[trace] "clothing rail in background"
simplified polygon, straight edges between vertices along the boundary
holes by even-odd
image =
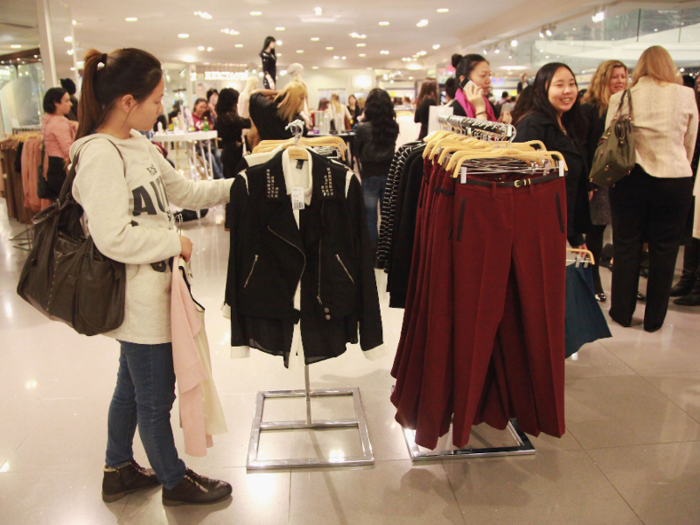
[[[455,116],[439,115],[438,120],[440,124],[464,131],[477,130],[500,135],[512,141],[516,135],[516,129],[513,125],[476,119],[475,118]]]
[[[12,134],[14,135],[27,132],[39,131],[43,130],[42,129],[41,125],[30,125],[26,126],[14,127],[12,129]]]

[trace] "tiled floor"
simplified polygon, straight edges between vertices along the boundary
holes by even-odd
[[[339,358],[311,366],[312,388],[360,386],[376,461],[373,467],[350,469],[339,468],[247,473],[245,466],[256,391],[303,388],[303,369],[285,370],[280,360],[256,352],[247,360],[229,359],[227,321],[220,315],[228,248],[220,211],[184,228],[194,242],[195,296],[208,308],[206,319],[215,378],[227,418],[229,434],[217,437],[206,458],[184,457],[190,467],[206,475],[226,479],[235,486],[232,501],[206,508],[163,508],[157,488],[107,505],[100,500],[100,485],[106,435],[106,416],[117,368],[117,343],[104,337],[82,338],[63,325],[48,321],[15,295],[15,285],[26,253],[11,247],[9,237],[22,229],[7,219],[4,202],[0,200],[0,521],[3,525],[48,524],[271,524],[541,524],[700,524],[700,309],[672,307],[665,327],[654,335],[643,332],[639,323],[627,329],[612,325],[613,338],[588,345],[567,362],[567,434],[559,440],[544,436],[532,440],[538,452],[532,457],[437,461],[413,466],[390,401],[392,355],[369,362],[355,346]],[[310,438],[299,433],[265,437],[261,453],[265,457],[300,457],[317,447],[328,452],[353,453],[355,434],[347,431]],[[387,298],[383,296],[385,339],[393,355],[401,328],[402,312],[387,308]],[[271,405],[267,417],[303,418],[303,405],[286,402]],[[340,414],[348,408],[322,401],[313,405],[314,414]],[[148,463],[139,442],[136,460]],[[175,428],[176,439],[182,451],[182,432]],[[608,288],[610,272],[602,271]]]

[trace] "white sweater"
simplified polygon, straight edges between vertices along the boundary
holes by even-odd
[[[93,237],[96,246],[106,256],[126,264],[127,279],[124,323],[116,330],[105,335],[122,341],[144,344],[159,344],[171,341],[170,315],[171,273],[169,265],[165,265],[165,271],[156,271],[150,264],[166,260],[181,253],[181,246],[170,208],[170,201],[181,207],[195,210],[228,202],[233,179],[225,180],[193,182],[174,169],[145,137],[134,131],[129,139],[118,139],[104,134],[95,134],[76,141],[70,149],[71,163],[80,149],[77,172],[73,187],[73,196],[83,206],[86,231]],[[112,141],[119,149],[124,159],[124,164],[115,148],[107,140]]]
[[[630,91],[632,96],[633,129],[635,140],[637,163],[651,176],[663,178],[692,177],[690,163],[693,156],[698,128],[698,111],[693,90],[678,84],[661,84],[648,77],[642,77]],[[611,96],[606,121],[606,130],[615,116],[623,92]],[[622,108],[622,114],[627,114],[627,102]]]

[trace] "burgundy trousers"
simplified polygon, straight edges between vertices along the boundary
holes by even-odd
[[[454,287],[453,357],[452,368],[453,377],[454,445],[461,447],[468,443],[471,426],[483,420],[500,428],[507,424],[507,417],[517,417],[521,429],[536,436],[541,432],[560,437],[564,432],[564,346],[566,211],[565,180],[558,178],[544,183],[519,188],[489,187],[465,184],[457,185],[453,202],[452,275]]]

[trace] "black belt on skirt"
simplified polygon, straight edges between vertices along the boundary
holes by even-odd
[[[495,185],[495,187],[514,187],[516,188],[525,187],[545,182],[559,178],[559,173],[554,174],[537,178],[529,178],[512,181],[499,181],[501,182],[493,181],[485,181],[472,178],[468,178],[463,184],[491,187]]]

